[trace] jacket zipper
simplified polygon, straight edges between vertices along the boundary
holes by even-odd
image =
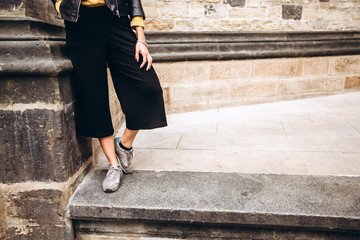
[[[120,16],[118,6],[118,0],[115,0],[116,4],[116,14],[120,19]]]
[[[77,16],[75,22],[77,22],[79,17],[79,12],[80,8],[81,0],[78,0],[79,4],[78,3]]]

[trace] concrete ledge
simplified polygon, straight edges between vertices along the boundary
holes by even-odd
[[[347,232],[360,236],[360,210],[358,194],[360,190],[360,177],[352,177],[288,175],[226,173],[174,172],[162,172],[140,171],[124,176],[119,190],[114,193],[104,193],[101,189],[101,183],[107,170],[97,170],[88,176],[78,188],[69,203],[68,207],[70,217],[78,222],[87,221],[154,221],[166,223],[175,223],[202,224],[291,229],[300,229]]]

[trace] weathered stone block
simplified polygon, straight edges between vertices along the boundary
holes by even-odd
[[[171,63],[167,62],[165,63],[154,63],[154,67],[161,82],[165,84],[172,84],[190,82],[196,82],[207,81],[209,78],[208,67],[206,62],[196,62],[196,65],[192,62],[175,62]]]
[[[276,6],[274,7],[269,7],[267,10],[267,17],[273,20],[278,19],[282,18],[281,17],[281,12],[282,10],[280,6]]]
[[[256,8],[260,7],[260,4],[261,0],[247,0],[246,3],[246,7],[249,8]]]
[[[266,16],[266,14],[265,9],[259,8],[248,8],[244,9],[230,9],[228,13],[229,17],[232,18],[265,18]]]
[[[286,4],[282,5],[282,17],[283,19],[287,19],[300,20],[302,16],[302,6],[294,5],[284,5]]]
[[[116,94],[115,93],[110,96],[109,97],[109,101],[111,116],[114,122],[114,120],[115,116],[119,115],[121,112],[120,103],[118,99]]]
[[[163,93],[164,103],[167,105],[171,104],[170,103],[170,87],[163,86],[162,89],[163,89]]]
[[[5,105],[10,105],[20,103],[24,104],[29,103],[34,103],[38,102],[47,103],[56,103],[61,99],[61,95],[59,91],[58,92],[59,87],[58,78],[50,78],[46,81],[44,81],[44,78],[37,77],[29,78],[18,77],[12,78],[7,78],[3,77],[0,82],[0,104]]]
[[[202,4],[198,2],[195,2],[190,4],[191,10],[191,17],[196,18],[203,17],[205,14],[205,10],[203,5]]]
[[[0,162],[0,181],[4,183],[28,181],[65,181],[78,170],[91,155],[89,143],[85,138],[75,137],[75,131],[73,110],[73,106],[68,106],[67,112],[45,109],[29,109],[22,111],[0,110]]]
[[[162,30],[160,31],[172,30],[174,26],[174,20],[172,19],[166,19],[150,18],[146,18],[145,23],[146,26],[145,26],[147,30]]]
[[[6,239],[12,240],[43,239],[64,239],[72,239],[72,234],[71,225],[67,226],[64,221],[65,215],[65,206],[66,202],[62,191],[54,189],[42,189],[38,190],[33,190],[17,192],[9,192],[3,193],[6,216]]]
[[[244,60],[246,61],[225,61],[217,63],[214,63],[210,65],[210,80],[229,79],[248,79],[252,77],[252,61],[248,61]]]
[[[220,28],[226,30],[240,30],[249,28],[250,22],[246,20],[232,19],[230,20],[221,20],[220,23]]]
[[[347,56],[335,57],[330,59],[330,72],[333,73],[360,73],[360,56],[358,55],[354,56]]]
[[[248,97],[258,97],[273,96],[278,94],[278,85],[277,81],[246,81],[242,82],[231,82],[231,97],[235,98]]]
[[[214,99],[224,99],[230,97],[230,88],[228,83],[224,82],[211,82],[207,83],[198,83],[184,84],[172,85],[170,89],[170,100],[172,104],[179,105],[186,105],[187,102],[199,102],[203,101],[206,102],[210,101]]]
[[[293,59],[288,58],[290,59],[280,59],[258,60],[254,61],[254,78],[269,77],[292,77],[301,76],[302,74],[302,59],[297,58]]]
[[[345,84],[345,89],[352,88],[356,88],[360,87],[360,76],[354,76],[350,77],[346,77]]]
[[[10,11],[20,7],[20,6],[23,2],[23,0],[2,0],[0,3],[0,10],[8,10]]]
[[[319,20],[325,18],[328,13],[328,11],[323,9],[317,9],[309,8],[305,8],[303,11],[303,19],[306,20]]]
[[[188,3],[180,2],[160,2],[159,5],[159,16],[162,17],[168,18],[173,17],[181,17],[185,18],[190,17],[190,12],[189,5]]]
[[[329,92],[342,90],[343,86],[343,78],[339,77],[315,77],[311,78],[291,79],[279,79],[279,95],[298,94],[306,93],[323,92]]]
[[[322,74],[327,75],[329,72],[329,59],[325,57],[316,57],[312,58],[305,58],[304,61],[304,75],[311,75]]]
[[[201,31],[215,30],[219,29],[219,23],[218,19],[204,18],[199,18],[192,21],[194,26],[194,30]],[[178,30],[180,29],[175,29]]]
[[[59,24],[63,24],[63,20],[57,17],[57,13],[53,4],[52,1],[46,0],[26,0],[25,3],[25,15],[28,16],[44,20],[45,21],[51,23]]]
[[[226,16],[226,6],[218,4],[205,4],[204,7],[205,11],[205,15],[206,17],[217,18],[225,18]]]
[[[194,21],[197,21],[195,20],[175,20],[175,25],[174,30],[177,31],[191,31],[195,29],[195,25]]]
[[[227,0],[227,3],[232,7],[244,7],[245,5],[245,0]]]
[[[154,18],[158,17],[159,13],[158,12],[158,2],[151,2],[145,1],[142,3],[145,13],[146,13],[146,17]]]

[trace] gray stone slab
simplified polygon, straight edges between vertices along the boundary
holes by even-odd
[[[155,133],[148,131],[140,131],[134,143],[134,148],[141,148],[162,149],[176,149],[179,143],[181,137],[181,133]]]
[[[244,174],[238,173],[170,172],[137,171],[131,175],[125,175],[117,192],[113,193],[104,193],[101,189],[101,183],[106,173],[106,169],[99,169],[88,175],[72,197],[68,206],[71,219],[104,220],[148,220],[168,222],[180,222],[210,224],[230,224],[252,226],[330,230],[333,231],[337,230],[355,232],[360,233],[360,206],[359,202],[360,182],[360,177],[309,176],[305,175]]]

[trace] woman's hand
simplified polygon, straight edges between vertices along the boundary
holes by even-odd
[[[147,72],[150,68],[152,64],[152,58],[147,47],[143,42],[145,42],[145,38],[144,31],[143,27],[137,26],[135,28],[137,37],[139,41],[136,43],[135,52],[135,58],[137,63],[139,60],[139,56],[141,53],[143,61],[140,66],[141,69],[147,62],[147,64],[146,70]]]

